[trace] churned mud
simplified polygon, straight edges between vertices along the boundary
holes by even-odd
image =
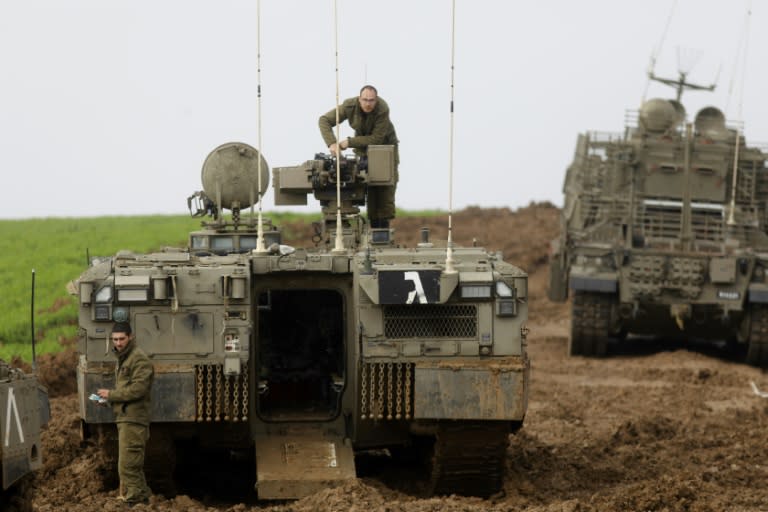
[[[175,497],[154,496],[149,504],[132,510],[181,511],[392,511],[517,511],[556,512],[653,511],[678,512],[768,511],[768,400],[753,393],[751,382],[768,391],[768,374],[739,362],[738,356],[723,348],[660,340],[631,340],[621,347],[611,347],[605,359],[569,358],[566,353],[570,314],[570,304],[553,304],[546,299],[548,244],[558,230],[558,210],[550,205],[533,204],[519,210],[470,208],[457,213],[453,219],[453,239],[461,245],[477,244],[503,252],[505,259],[526,269],[530,275],[530,310],[528,348],[532,363],[531,395],[524,428],[510,440],[504,491],[488,500],[455,496],[423,497],[411,471],[391,467],[386,458],[359,460],[362,477],[342,487],[328,489],[295,502],[256,503],[246,486],[209,478],[194,480],[194,484]],[[39,370],[52,395],[52,419],[44,434],[45,467],[19,489],[7,510],[105,512],[124,509],[117,501],[112,468],[102,461],[94,444],[80,442],[74,383],[75,357],[71,349],[56,356],[43,358]],[[409,247],[417,242],[419,228],[429,224],[433,239],[446,239],[446,220],[405,218],[395,220],[396,240]],[[241,468],[225,473],[232,480],[252,478],[252,470]]]

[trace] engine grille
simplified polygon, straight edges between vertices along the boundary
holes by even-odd
[[[384,328],[386,337],[392,339],[415,338],[454,338],[477,339],[477,306],[469,304],[428,304],[426,305],[405,305],[384,306]]]

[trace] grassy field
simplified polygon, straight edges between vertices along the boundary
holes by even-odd
[[[0,220],[0,358],[10,360],[14,355],[31,362],[32,317],[31,306],[33,269],[35,273],[35,307],[34,324],[37,354],[62,350],[62,340],[75,339],[77,332],[77,312],[76,297],[68,295],[66,284],[77,278],[87,267],[88,257],[109,256],[124,248],[137,252],[151,252],[166,246],[186,246],[187,232],[200,228],[200,220],[181,215],[176,216],[142,216],[79,218],[50,218],[19,220]],[[267,215],[277,224],[305,218],[310,219],[310,215],[281,213]]]

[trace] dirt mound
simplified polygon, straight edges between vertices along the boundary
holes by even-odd
[[[604,359],[569,358],[566,354],[570,306],[550,303],[546,298],[548,244],[558,230],[558,210],[547,204],[533,204],[519,210],[468,208],[453,216],[453,239],[459,245],[477,244],[503,252],[505,259],[520,266],[530,274],[529,350],[532,361],[531,398],[524,428],[512,438],[508,453],[504,492],[488,500],[454,496],[425,498],[410,492],[405,476],[366,476],[339,488],[330,488],[292,503],[248,503],[235,497],[226,504],[180,495],[170,500],[158,495],[147,505],[133,510],[190,511],[206,510],[295,512],[324,511],[508,511],[553,512],[649,511],[667,512],[764,511],[768,506],[768,442],[768,401],[752,392],[750,381],[768,391],[768,375],[756,369],[730,361],[726,354],[693,352],[689,347],[633,347]],[[79,442],[77,404],[72,393],[52,399],[52,419],[44,436],[45,467],[32,482],[27,498],[34,510],[88,512],[122,510],[115,500],[115,489],[104,482],[109,469],[101,463],[95,445]],[[408,218],[394,220],[397,242],[410,247],[418,241],[419,227],[430,227],[432,241],[447,238],[446,218]],[[42,372],[54,393],[74,384],[75,359],[71,352],[41,361]],[[311,233],[310,226],[288,226],[294,234]]]

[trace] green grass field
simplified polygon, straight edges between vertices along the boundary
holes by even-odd
[[[35,273],[35,306],[34,325],[37,354],[62,351],[62,341],[75,339],[77,333],[77,297],[68,295],[66,286],[87,268],[88,257],[115,255],[118,250],[128,249],[138,253],[155,251],[165,246],[186,247],[187,232],[200,228],[200,219],[180,215],[176,216],[141,216],[78,218],[49,218],[0,221],[0,358],[9,360],[16,355],[29,362],[32,357],[32,318],[31,305],[33,268]],[[265,214],[277,225],[303,220],[309,222],[316,219],[318,215],[289,213]],[[398,216],[437,214],[437,212],[398,212]]]
[[[77,334],[77,312],[76,297],[68,295],[66,284],[77,278],[87,267],[88,257],[109,256],[124,248],[139,252],[150,252],[166,246],[186,246],[187,232],[200,228],[200,220],[180,215],[176,216],[142,216],[79,218],[49,218],[0,221],[0,358],[10,360],[14,355],[31,362],[32,350],[32,272],[35,272],[35,307],[34,324],[37,354],[62,350],[61,340],[74,339]],[[276,223],[300,219],[301,214],[268,215]]]

